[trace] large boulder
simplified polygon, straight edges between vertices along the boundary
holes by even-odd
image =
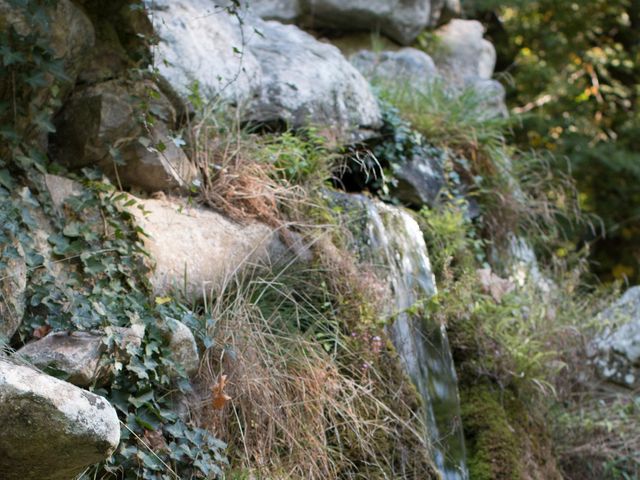
[[[131,82],[122,80],[112,80],[77,90],[56,119],[57,133],[53,138],[52,153],[58,160],[72,167],[98,166],[115,181],[125,186],[134,186],[150,192],[187,188],[196,177],[197,171],[180,147],[176,145],[169,132],[176,123],[176,112],[171,103],[152,81]]]
[[[0,358],[0,423],[2,427],[0,438],[0,477],[4,480],[68,480],[77,477],[86,467],[108,458],[117,447],[120,437],[120,424],[115,410],[104,398],[29,368],[11,363],[6,359]]]
[[[185,98],[196,92],[209,101],[217,100],[239,105],[243,121],[276,124],[285,123],[293,127],[316,125],[338,142],[348,143],[369,137],[380,124],[380,113],[375,99],[367,83],[334,46],[321,42],[294,26],[264,21],[245,11],[241,20],[223,10],[217,9],[208,0],[176,1],[157,1],[153,16],[160,40],[157,50],[156,60],[160,71]]]
[[[145,233],[145,247],[154,263],[154,267],[150,280],[156,295],[166,295],[175,290],[185,293],[189,298],[211,298],[211,294],[222,291],[226,285],[242,272],[260,266],[269,266],[286,257],[287,249],[280,240],[276,229],[257,222],[239,224],[212,210],[202,207],[190,206],[180,201],[150,199],[138,201],[130,210]]]
[[[591,343],[591,354],[595,367],[602,378],[617,384],[634,389],[640,387],[640,285],[627,290],[623,296],[608,308],[599,314],[598,318],[599,322],[605,322],[607,326],[602,334]]]
[[[24,315],[25,305],[25,297],[27,278],[27,267],[24,256],[24,253],[20,245],[17,241],[13,240],[3,246],[0,245],[0,282],[0,344],[4,341],[9,340],[19,328]]]

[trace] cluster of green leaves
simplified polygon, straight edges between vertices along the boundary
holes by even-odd
[[[289,131],[273,136],[261,141],[258,153],[262,160],[272,167],[272,175],[278,180],[282,180],[291,185],[310,186],[322,184],[331,178],[337,156],[330,153],[326,146],[326,141],[315,129],[309,128],[305,130],[295,132]]]
[[[640,26],[640,3],[636,0],[591,0],[583,2],[542,0],[530,1],[515,0],[501,1],[487,0],[475,3],[476,15],[487,20],[488,32],[498,49],[499,69],[507,70],[514,80],[508,92],[510,103],[523,113],[521,125],[516,130],[516,138],[521,145],[553,150],[559,159],[568,157],[570,170],[577,181],[583,207],[599,216],[603,222],[605,237],[596,236],[586,228],[573,231],[574,248],[579,248],[584,241],[593,242],[593,269],[605,280],[628,278],[633,281],[640,279],[640,213],[638,209],[640,172],[640,120],[639,113],[640,44],[637,33]],[[565,170],[564,162],[555,164],[555,168]]]

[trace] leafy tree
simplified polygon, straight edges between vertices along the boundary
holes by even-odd
[[[479,0],[467,7],[469,15],[481,19],[488,27],[488,33],[498,49],[498,69],[510,78],[509,101],[521,118],[515,133],[519,145],[550,150],[556,154],[556,168],[569,168],[577,181],[582,205],[586,211],[596,214],[602,221],[596,228],[572,233],[573,249],[588,243],[592,245],[594,271],[605,280],[626,277],[634,283],[640,281],[640,109],[640,0],[587,0],[583,1],[555,0]]]

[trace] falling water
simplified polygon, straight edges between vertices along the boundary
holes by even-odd
[[[393,295],[395,320],[390,327],[390,335],[407,371],[423,400],[425,418],[433,448],[434,460],[444,480],[467,480],[468,476],[465,460],[464,440],[460,418],[460,408],[456,374],[445,328],[434,320],[419,314],[410,313],[419,301],[428,299],[436,293],[436,286],[422,232],[417,223],[407,212],[361,195],[332,194],[334,201],[342,205],[353,221],[350,228],[359,238],[356,247],[362,260],[372,264],[388,284]]]

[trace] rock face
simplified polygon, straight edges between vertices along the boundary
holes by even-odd
[[[11,109],[4,109],[0,114],[0,123],[12,125],[19,132],[27,133],[21,141],[29,140],[43,150],[47,147],[47,129],[42,123],[36,128],[32,128],[33,123],[32,112],[43,113],[48,110],[56,93],[57,99],[65,99],[73,89],[77,77],[86,62],[86,57],[93,47],[95,36],[92,24],[88,17],[71,0],[63,0],[47,3],[41,11],[42,15],[34,22],[24,2],[0,0],[0,32],[8,33],[13,30],[21,41],[10,40],[11,46],[19,51],[31,48],[33,41],[26,38],[33,35],[39,37],[39,45],[43,46],[53,58],[58,61],[64,72],[64,77],[50,74],[40,75],[36,83],[21,81],[15,85],[5,65],[0,70],[0,103],[17,101],[23,108],[18,110],[17,114]],[[6,155],[4,142],[0,142],[0,156]],[[42,116],[39,120],[49,122],[48,116]],[[31,54],[23,51],[27,59]]]
[[[170,130],[176,122],[176,113],[171,104],[154,83],[149,81],[135,82],[112,80],[77,90],[56,119],[57,132],[54,138],[53,154],[59,161],[73,167],[98,166],[116,182],[120,182],[124,186],[136,186],[147,191],[170,190],[187,187],[196,177],[196,170],[184,153],[171,139]],[[144,121],[145,113],[143,105],[147,105],[154,122]]]
[[[398,184],[393,188],[393,195],[406,205],[419,206],[426,205],[433,206],[436,202],[440,193],[446,185],[443,168],[444,160],[442,151],[432,148],[418,148],[411,160],[394,168],[394,177],[398,180]]]
[[[610,307],[598,315],[599,321],[605,321],[610,324],[602,335],[592,343],[592,354],[597,371],[606,380],[631,388],[640,388],[640,285],[631,288],[617,301]]]
[[[117,447],[120,437],[119,420],[113,407],[103,398],[80,389],[72,385],[23,366],[18,366],[0,358],[0,422],[3,431],[0,437],[0,477],[4,480],[68,480],[77,476],[88,466],[108,458]]]
[[[25,307],[25,295],[27,279],[27,267],[22,249],[19,243],[15,241],[0,249],[0,264],[4,264],[0,271],[0,314],[0,344],[5,340],[9,340],[19,328],[23,318]]]
[[[318,41],[295,26],[265,21],[246,13],[241,27],[237,19],[218,9],[206,0],[184,1],[161,0],[154,14],[156,31],[161,39],[156,58],[160,71],[185,98],[196,84],[200,93],[207,99],[234,103],[240,106],[244,121],[274,124],[286,123],[294,127],[314,125],[327,130],[337,141],[347,143],[367,138],[380,125],[380,113],[375,99],[366,81],[344,58],[337,48]]]
[[[366,78],[383,82],[403,82],[415,88],[429,83],[440,76],[432,58],[422,51],[412,48],[404,48],[397,51],[385,51],[378,53],[367,50],[363,50],[351,56],[350,61]]]
[[[183,204],[164,200],[139,200],[139,205],[143,207],[145,213],[134,206],[131,211],[139,225],[150,237],[145,239],[145,246],[155,264],[155,268],[150,280],[156,294],[163,295],[174,289],[185,292],[190,298],[210,297],[213,292],[219,291],[240,272],[261,265],[270,265],[285,256],[287,251],[272,228],[260,223],[240,224],[233,222],[222,215],[206,208],[190,207]]]

